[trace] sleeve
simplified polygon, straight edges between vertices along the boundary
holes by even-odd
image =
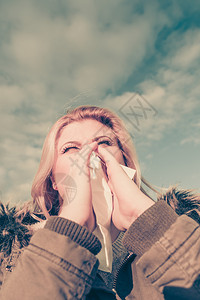
[[[90,290],[98,268],[98,261],[95,255],[101,250],[101,245],[99,241],[87,228],[69,220],[59,217],[51,217],[46,223],[45,227],[37,231],[30,240],[30,244],[25,248],[24,252],[20,258],[16,267],[8,279],[3,285],[1,291],[1,300],[27,299],[31,300],[40,299],[84,299]]]
[[[178,216],[170,206],[163,200],[157,202],[140,216],[130,227],[125,234],[123,242],[129,251],[134,252],[137,256],[137,267],[141,272],[161,294],[164,294],[165,299],[190,299],[200,299],[200,228],[198,223],[191,218],[185,215]]]

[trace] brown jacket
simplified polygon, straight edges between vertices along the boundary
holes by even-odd
[[[99,300],[114,299],[133,299],[142,300],[151,299],[155,300],[168,299],[200,299],[200,228],[198,223],[186,215],[179,216],[166,202],[161,199],[146,211],[132,224],[123,237],[123,243],[130,253],[119,269],[115,282],[113,290],[109,290],[98,273],[98,261],[95,255],[100,251],[101,246],[99,240],[86,228],[66,219],[54,216],[48,220],[43,228],[36,231],[33,235],[28,246],[20,250],[17,246],[12,248],[12,253],[8,257],[2,253],[1,274],[3,284],[1,289],[0,300],[26,299],[30,300],[49,299],[55,300],[68,299],[95,299]]]

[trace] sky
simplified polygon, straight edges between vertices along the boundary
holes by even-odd
[[[195,0],[175,1],[100,0],[76,0],[17,0],[0,1],[0,144],[0,194],[2,202],[22,203],[31,199],[30,192],[33,179],[39,164],[44,139],[54,122],[65,113],[67,109],[86,104],[95,105],[108,108],[118,114],[127,127],[135,145],[143,175],[151,184],[161,187],[166,187],[176,184],[181,188],[190,188],[200,190],[200,84],[200,2]]]

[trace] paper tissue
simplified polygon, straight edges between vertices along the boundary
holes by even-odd
[[[110,232],[111,217],[112,211],[112,194],[108,184],[107,183],[101,165],[100,158],[96,155],[94,151],[93,151],[90,158],[90,171],[92,194],[92,199],[94,211],[96,216],[97,226],[93,232],[99,239],[102,245],[102,248],[100,252],[97,256],[99,260],[99,269],[103,271],[110,272],[112,271],[112,259],[113,261],[112,252],[112,244]],[[121,165],[121,166],[130,178],[132,179],[135,173],[134,169]]]

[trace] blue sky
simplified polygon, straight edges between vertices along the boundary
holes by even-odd
[[[165,187],[176,183],[182,188],[199,188],[200,170],[200,88],[199,84],[200,74],[200,7],[198,1],[134,1],[105,0],[99,1],[27,0],[9,1],[0,1],[0,107],[1,137],[0,188],[2,200],[16,202],[29,200],[32,181],[38,166],[44,139],[53,123],[70,107],[86,104],[98,105],[112,109],[122,118],[133,138],[141,165],[143,176],[154,185]],[[146,117],[141,109],[134,108],[136,113],[140,115],[138,129],[132,124],[137,121],[127,110],[139,106],[138,102],[146,107]],[[126,114],[122,114],[122,109],[126,105]]]

